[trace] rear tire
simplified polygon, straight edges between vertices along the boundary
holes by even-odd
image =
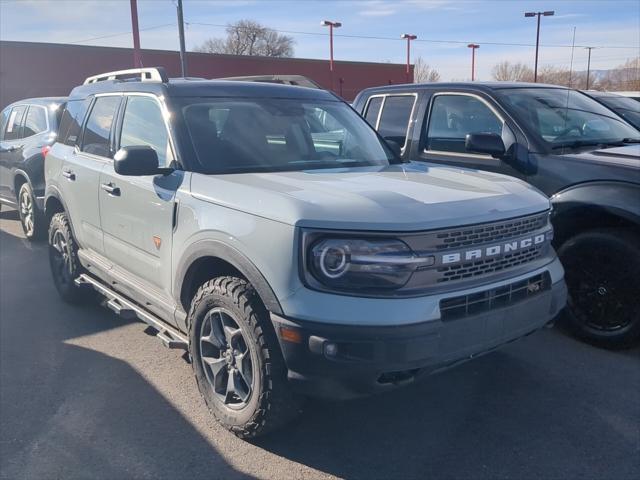
[[[640,275],[640,236],[632,232],[620,229],[599,229],[581,233],[569,239],[560,247],[558,254],[565,268],[565,277],[569,292],[567,307],[562,317],[564,324],[577,336],[593,344],[608,348],[623,348],[633,345],[640,337],[640,292],[638,286]]]
[[[25,237],[31,241],[43,238],[45,233],[46,229],[43,213],[38,209],[33,192],[28,182],[21,184],[17,198],[19,216],[21,224]]]
[[[49,231],[49,259],[53,280],[56,288],[60,296],[65,302],[73,304],[81,303],[86,297],[86,290],[76,285],[75,280],[82,272],[82,268],[77,255],[78,248],[73,235],[66,212],[56,213],[51,219]]]
[[[192,365],[198,387],[210,411],[221,424],[240,438],[253,438],[278,428],[294,418],[300,411],[299,398],[291,392],[286,379],[286,369],[277,339],[266,310],[255,291],[246,280],[233,277],[219,277],[205,283],[199,288],[192,301],[188,319],[190,331],[190,350],[192,357]]]

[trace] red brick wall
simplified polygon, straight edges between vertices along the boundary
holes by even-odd
[[[0,108],[12,102],[23,98],[32,97],[67,95],[73,87],[82,83],[86,77],[104,72],[132,68],[133,59],[132,49],[26,42],[0,41]],[[219,55],[189,52],[187,56],[188,76],[212,78],[247,75],[282,74],[297,74],[309,77],[326,88],[330,87],[328,61],[296,58],[283,59],[279,58]],[[406,81],[405,66],[400,64],[335,61],[334,66],[334,79],[335,91],[350,102],[361,89],[373,86],[402,83]],[[180,76],[179,52],[155,50],[141,50],[144,66],[164,66],[171,77]],[[341,92],[339,78],[343,79]]]

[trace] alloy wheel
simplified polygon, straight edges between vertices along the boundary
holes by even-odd
[[[21,219],[26,235],[29,236],[33,235],[34,231],[35,222],[34,215],[34,209],[32,197],[28,189],[22,189],[20,195],[19,203],[20,215]]]
[[[71,260],[69,249],[69,245],[64,235],[60,230],[56,230],[53,235],[50,246],[51,250],[51,257],[53,261],[53,271],[58,281],[63,285],[69,284],[73,279],[73,266]]]
[[[224,308],[216,307],[207,312],[202,322],[199,342],[201,362],[208,382],[216,398],[226,406],[233,409],[242,409],[248,402],[252,394],[253,376],[253,365],[249,345],[232,313]]]

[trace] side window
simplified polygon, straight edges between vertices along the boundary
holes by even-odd
[[[24,123],[23,132],[23,137],[27,137],[47,131],[47,113],[45,108],[33,105],[30,106]]]
[[[68,101],[61,118],[58,131],[58,141],[70,146],[74,146],[78,143],[83,121],[90,103],[91,99],[87,99],[83,100],[74,100]]]
[[[375,128],[377,122],[378,116],[382,103],[383,97],[371,97],[366,107],[366,111],[364,117],[369,124]]]
[[[153,98],[142,96],[129,96],[127,102],[123,120],[120,144],[121,147],[130,146],[139,146],[144,145],[152,147],[157,153],[160,166],[166,165],[173,160],[167,129],[164,121],[162,112],[157,102]]]
[[[463,153],[468,153],[465,148],[465,138],[468,133],[493,133],[502,135],[503,123],[483,101],[468,95],[437,95],[433,99],[429,117],[426,150]]]
[[[382,137],[393,140],[401,146],[405,146],[407,132],[411,113],[416,97],[412,95],[405,95],[403,96],[389,96],[385,99],[378,127],[378,131]]]
[[[105,96],[97,98],[90,113],[84,130],[82,146],[81,150],[88,153],[105,157],[111,157],[110,136],[111,129],[117,109],[121,100],[121,96]]]
[[[4,135],[3,140],[7,141],[14,140],[22,138],[22,129],[21,127],[22,119],[27,108],[26,106],[22,105],[13,108],[10,113],[4,130],[3,131]]]
[[[1,112],[0,117],[0,140],[4,139],[4,134],[10,114],[12,109],[10,108],[6,108]]]

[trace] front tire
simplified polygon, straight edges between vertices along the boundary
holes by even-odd
[[[255,291],[246,280],[233,277],[218,277],[203,284],[193,298],[188,318],[190,329],[190,350],[192,357],[192,365],[198,387],[210,411],[221,424],[240,438],[252,438],[278,428],[296,416],[299,411],[299,398],[290,392],[286,377],[286,370],[277,339],[266,310]]]
[[[42,212],[38,209],[33,192],[28,182],[24,182],[20,187],[17,199],[19,216],[21,224],[25,237],[30,241],[39,239],[43,237],[46,229]]]
[[[51,219],[49,231],[49,259],[52,276],[56,288],[61,298],[67,303],[76,304],[81,302],[85,297],[83,289],[75,284],[75,279],[82,273],[82,268],[77,255],[78,248],[73,235],[68,218],[66,213],[56,213]]]
[[[640,337],[640,296],[637,283],[640,276],[640,236],[630,231],[615,229],[599,229],[581,233],[569,239],[560,247],[558,254],[565,268],[565,277],[569,292],[568,303],[563,316],[564,323],[573,333],[591,343],[608,348],[623,348],[634,344]]]

